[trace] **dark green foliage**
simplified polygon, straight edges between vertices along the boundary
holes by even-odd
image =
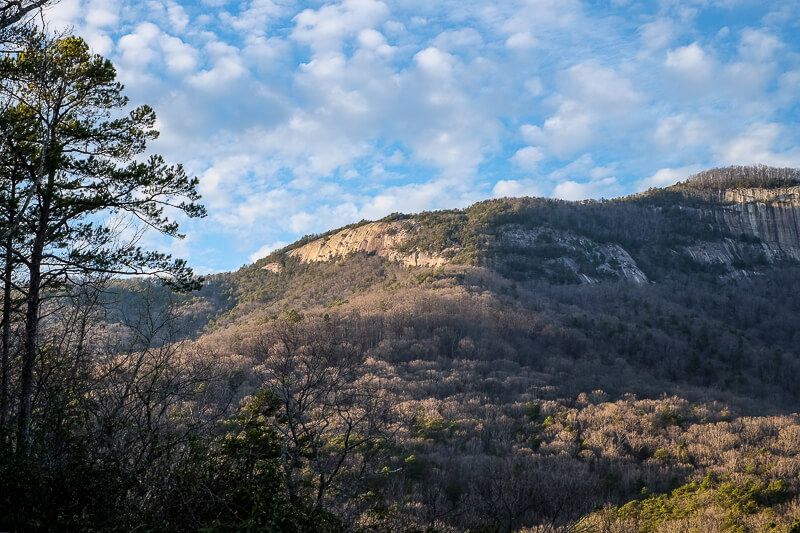
[[[138,481],[128,478],[115,462],[96,454],[97,448],[89,447],[76,432],[64,435],[68,443],[57,453],[42,448],[27,458],[0,448],[0,479],[4,479],[4,489],[0,494],[0,529],[14,531],[52,530],[57,531],[213,531],[334,532],[344,529],[336,517],[301,500],[289,501],[281,467],[279,440],[267,420],[276,414],[277,402],[267,391],[261,391],[245,404],[236,415],[227,420],[220,436],[209,439],[198,437],[189,441],[170,467],[149,480],[145,500],[134,488]]]
[[[13,121],[17,130],[23,122],[30,131],[30,135],[13,134],[4,138],[10,150],[25,160],[17,170],[40,200],[29,205],[30,212],[21,213],[21,226],[32,238],[26,247],[44,247],[51,257],[44,275],[58,282],[64,277],[85,275],[89,272],[128,273],[145,271],[160,274],[176,286],[194,286],[195,282],[186,263],[120,240],[117,229],[96,220],[107,214],[125,214],[167,235],[179,237],[178,224],[167,216],[167,209],[174,208],[191,217],[204,216],[205,210],[198,202],[197,179],[187,176],[182,165],[168,165],[161,156],[154,155],[143,161],[134,160],[158,134],[154,129],[156,114],[149,106],[141,106],[123,115],[118,111],[129,104],[111,61],[89,52],[88,45],[78,37],[55,39],[34,32],[28,36],[24,53],[3,56],[0,66],[4,81],[2,92],[13,103],[4,121]],[[44,231],[46,235],[37,244],[33,236]]]

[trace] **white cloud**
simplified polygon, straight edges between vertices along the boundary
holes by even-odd
[[[196,49],[179,39],[180,38],[164,35],[161,41],[161,47],[164,54],[164,59],[168,69],[176,73],[188,72],[194,70],[198,62],[198,53]]]
[[[701,167],[693,165],[676,168],[664,168],[660,169],[647,178],[637,181],[635,187],[637,191],[643,191],[652,188],[658,188],[672,185],[700,171]]]
[[[706,75],[710,73],[712,62],[708,55],[699,44],[696,42],[686,46],[677,48],[668,51],[666,56],[665,65],[669,68],[681,73],[684,73],[691,76]]]
[[[294,19],[295,23],[292,36],[298,41],[309,45],[316,54],[322,54],[337,51],[341,48],[342,41],[349,36],[358,34],[361,30],[373,28],[385,20],[389,13],[388,7],[382,2],[375,0],[345,0],[339,3],[326,5],[317,10],[307,9],[298,14]]]
[[[537,39],[529,32],[517,32],[508,37],[505,42],[506,47],[515,50],[526,50],[534,47],[537,43]]]
[[[462,28],[453,30],[447,30],[438,34],[432,43],[433,46],[442,50],[451,51],[475,50],[480,49],[484,43],[481,34],[473,28]]]
[[[150,73],[154,65],[163,65],[167,71],[173,74],[186,74],[194,71],[199,61],[199,53],[194,47],[177,37],[166,34],[159,27],[152,23],[147,22],[138,24],[133,32],[122,36],[118,41],[117,50],[119,55],[118,62],[128,83],[139,84],[153,77]]]
[[[162,31],[153,23],[146,22],[138,25],[133,33],[130,33],[121,37],[118,42],[118,47],[120,54],[120,61],[125,67],[132,68],[139,70],[144,68],[158,56],[155,49],[156,42]]]
[[[393,47],[389,46],[384,35],[379,31],[370,28],[362,30],[358,35],[358,40],[362,48],[368,49],[379,53],[385,55],[392,53]]]
[[[669,50],[666,55],[665,66],[670,74],[680,83],[683,88],[695,91],[708,89],[713,81],[717,62],[696,42],[690,45]]]
[[[363,206],[358,211],[358,218],[375,219],[380,218],[394,212],[412,213],[432,209],[438,209],[464,207],[482,197],[464,182],[460,182],[452,179],[439,179],[420,184],[410,184],[402,186],[389,188],[374,197],[365,199]]]
[[[593,111],[575,101],[567,100],[560,105],[556,114],[546,119],[542,129],[545,141],[550,150],[557,156],[562,157],[568,156],[584,148],[592,142],[594,137],[592,128],[594,120]]]
[[[484,9],[484,16],[499,27],[504,33],[510,36],[519,33],[529,32],[532,28],[547,29],[580,28],[583,15],[582,4],[576,0],[529,0],[522,2],[499,3]]]
[[[106,0],[91,0],[86,8],[85,20],[87,25],[99,28],[111,26],[117,24],[119,17],[119,10],[120,6],[118,2]]]
[[[640,35],[644,48],[651,50],[660,50],[670,45],[674,39],[677,32],[675,25],[670,19],[661,18],[652,22],[644,24],[639,28]]]
[[[315,217],[311,214],[306,212],[300,212],[293,215],[290,220],[290,227],[292,231],[298,234],[309,233],[314,228],[314,224],[316,221]]]
[[[183,32],[188,26],[190,19],[183,6],[173,1],[169,1],[167,4],[167,13],[168,19],[173,30],[179,32]]]
[[[530,179],[524,179],[522,180],[501,180],[496,183],[492,190],[492,197],[497,198],[506,197],[541,196],[541,190],[538,183],[534,180]]]
[[[85,28],[80,33],[81,37],[86,41],[92,53],[96,53],[107,57],[114,49],[114,41],[108,34],[103,31],[99,31],[93,28]]]
[[[240,50],[233,46],[219,41],[212,41],[205,46],[205,53],[212,58],[213,63],[211,67],[195,74],[191,77],[190,82],[193,86],[203,90],[215,92],[222,91],[232,82],[245,76],[248,71],[242,60]]]
[[[282,241],[274,241],[276,242],[269,243],[262,246],[252,253],[251,253],[248,260],[252,263],[258,260],[267,256],[274,251],[281,249],[285,247],[290,243]]]
[[[448,76],[452,71],[455,59],[451,54],[442,51],[434,47],[429,47],[417,53],[414,57],[416,63],[423,71],[431,75],[438,76]]]
[[[539,164],[545,157],[542,151],[539,147],[528,146],[517,151],[512,158],[512,161],[523,170],[530,171],[535,170]]]
[[[764,30],[756,30],[751,28],[747,28],[742,32],[741,41],[739,47],[739,52],[744,59],[755,61],[769,61],[774,57],[775,53],[781,49],[783,44],[779,38],[772,34]]]
[[[660,120],[653,134],[655,142],[664,150],[675,150],[689,146],[707,144],[711,142],[716,134],[715,128],[700,118],[683,114],[678,114],[666,117]]]
[[[763,164],[778,166],[800,167],[800,149],[797,145],[781,147],[781,141],[785,134],[785,128],[779,123],[758,123],[752,125],[743,132],[732,139],[721,144],[717,150],[717,157],[722,164],[738,164],[742,165]]]
[[[219,18],[228,25],[239,32],[263,34],[268,30],[268,24],[282,13],[282,8],[277,4],[271,0],[250,0],[242,10],[236,15],[224,11]]]
[[[580,200],[603,197],[608,198],[619,195],[623,189],[616,177],[607,177],[602,179],[583,182],[579,182],[571,180],[566,181],[559,184],[554,188],[552,195],[553,197],[566,200]]]
[[[610,69],[590,62],[576,64],[562,73],[560,84],[561,91],[555,99],[559,102],[557,111],[545,120],[542,127],[527,125],[522,133],[532,142],[543,142],[553,154],[559,157],[566,157],[574,154],[592,144],[601,130],[615,129],[617,125],[624,126],[626,116],[631,116],[641,101],[641,96],[633,87],[631,81]]]
[[[47,20],[50,25],[56,28],[63,28],[75,25],[80,19],[84,13],[80,0],[61,0],[57,2],[46,7],[44,12]]]

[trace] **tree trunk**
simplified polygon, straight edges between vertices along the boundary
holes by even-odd
[[[20,399],[18,423],[17,448],[19,453],[27,455],[30,449],[30,432],[32,408],[33,386],[33,371],[38,349],[38,345],[41,275],[41,262],[43,250],[44,234],[44,229],[40,227],[39,234],[36,238],[31,258],[29,284],[26,302],[25,329],[23,342],[22,365],[22,370],[20,378]]]
[[[12,239],[10,235],[5,242],[5,263],[3,279],[2,338],[0,342],[0,350],[2,350],[0,385],[0,434],[3,434],[6,427],[9,414],[9,395],[11,332],[12,293],[13,261]]]
[[[38,350],[39,321],[41,298],[41,266],[48,233],[56,174],[57,170],[53,164],[54,160],[50,150],[56,143],[57,127],[60,117],[60,102],[54,108],[52,118],[48,124],[48,132],[41,151],[35,189],[39,197],[39,210],[35,228],[35,234],[28,265],[29,273],[28,291],[26,297],[25,330],[23,339],[22,368],[20,383],[19,412],[17,434],[17,452],[24,455],[29,455],[33,391],[33,372]],[[41,183],[44,177],[48,178],[45,184]]]
[[[33,372],[38,350],[39,325],[41,298],[41,272],[42,262],[46,240],[49,228],[50,211],[55,177],[55,172],[50,172],[46,186],[41,193],[39,212],[35,235],[28,266],[29,270],[28,291],[26,297],[25,330],[23,339],[22,368],[20,379],[20,395],[17,440],[17,451],[26,456],[30,450],[30,437],[33,391]]]
[[[5,431],[9,417],[10,389],[10,365],[12,306],[12,300],[13,292],[12,287],[14,266],[13,257],[13,240],[15,220],[15,188],[12,184],[8,207],[9,211],[8,218],[8,232],[5,243],[5,261],[3,277],[3,284],[2,335],[0,346],[2,360],[0,364],[0,433],[5,439]]]

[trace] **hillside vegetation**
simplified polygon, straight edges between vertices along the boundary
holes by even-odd
[[[237,271],[208,277],[199,291],[183,295],[140,279],[115,283],[102,295],[92,342],[115,386],[92,400],[105,407],[90,424],[75,423],[96,443],[98,464],[109,464],[155,489],[107,494],[115,502],[128,502],[124,519],[86,514],[101,530],[139,522],[154,530],[194,529],[212,523],[211,530],[382,531],[798,531],[800,527],[800,353],[800,242],[789,223],[800,213],[795,171],[760,168],[714,170],[671,187],[615,200],[576,202],[529,198],[484,201],[465,209],[388,217],[366,232],[364,223],[305,239]],[[146,377],[149,359],[171,363],[159,368],[158,395],[143,400],[124,395],[126,375]],[[147,450],[150,466],[124,463],[129,449]],[[435,266],[411,266],[403,257],[423,253],[438,260]],[[23,489],[2,502],[6,509],[25,509]],[[130,428],[138,424],[154,428],[140,434]],[[149,426],[145,412],[162,416]],[[70,479],[58,478],[55,487],[69,486]]]

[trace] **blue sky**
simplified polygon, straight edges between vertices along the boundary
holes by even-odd
[[[385,214],[464,206],[489,197],[532,195],[571,199],[611,197],[672,183],[704,167],[758,163],[800,167],[800,3],[796,0],[666,0],[646,2],[631,0],[580,1],[576,0],[347,0],[335,2],[297,2],[289,0],[62,0],[45,14],[52,27],[69,27],[115,63],[133,104],[148,103],[157,110],[162,136],[151,148],[198,175],[209,217],[184,223],[187,239],[167,243],[153,235],[151,244],[185,258],[201,273],[234,269],[302,236]]]

